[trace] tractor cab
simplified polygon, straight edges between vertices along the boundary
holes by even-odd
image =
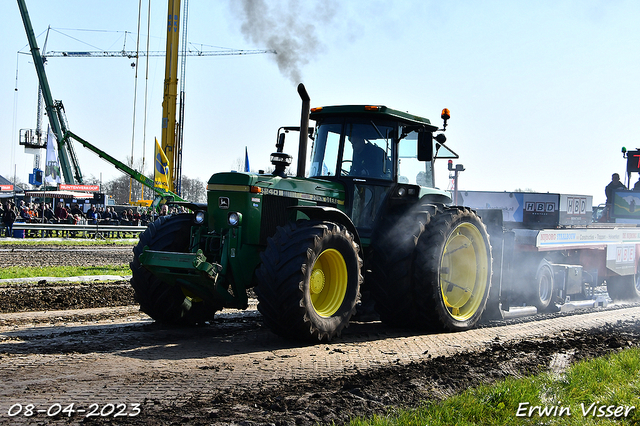
[[[311,109],[310,119],[317,121],[308,177],[337,181],[344,185],[346,192],[346,210],[360,234],[366,238],[371,232],[376,215],[386,200],[405,197],[413,203],[420,197],[430,194],[442,202],[449,196],[435,188],[433,163],[436,158],[458,158],[456,154],[443,145],[446,139],[442,133],[434,136],[434,132],[439,130],[437,126],[433,126],[428,119],[415,116],[382,106],[334,106]]]

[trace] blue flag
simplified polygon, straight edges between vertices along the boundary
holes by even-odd
[[[247,147],[245,147],[245,160],[244,171],[246,172],[250,172],[250,169],[248,155]]]

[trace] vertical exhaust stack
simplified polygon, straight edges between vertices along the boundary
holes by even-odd
[[[306,157],[309,124],[310,102],[310,98],[304,85],[300,83],[297,89],[302,101],[302,107],[300,129],[299,135],[300,135],[299,143],[298,158],[297,172],[296,176],[302,178],[305,176]]]

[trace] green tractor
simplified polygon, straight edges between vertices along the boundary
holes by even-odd
[[[142,310],[157,321],[193,325],[212,320],[216,311],[226,308],[247,309],[249,288],[254,288],[265,324],[276,333],[287,338],[328,341],[340,334],[360,306],[361,293],[371,300],[380,319],[390,325],[438,331],[456,331],[474,327],[485,309],[491,286],[491,248],[486,228],[475,212],[465,207],[452,206],[449,194],[434,187],[434,159],[458,157],[446,147],[444,134],[427,119],[381,106],[335,106],[311,109],[305,88],[298,86],[302,106],[297,174],[294,178],[285,174],[292,157],[284,152],[285,134],[295,128],[280,128],[272,161],[274,173],[216,173],[208,180],[206,204],[184,203],[193,213],[164,216],[148,226],[134,250],[131,283]],[[312,141],[308,178],[306,172],[307,142]],[[449,112],[445,108],[442,115],[445,131]],[[315,129],[309,129],[309,118],[315,121]]]

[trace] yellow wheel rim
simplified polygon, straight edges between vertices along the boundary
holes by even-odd
[[[440,267],[439,279],[442,296],[448,311],[452,318],[459,321],[467,320],[473,316],[479,308],[488,285],[488,276],[489,264],[488,253],[484,238],[476,226],[469,223],[461,223],[454,230],[446,241]]]
[[[182,292],[185,296],[186,297],[193,302],[201,302],[204,300],[203,299],[197,296],[188,289],[184,287],[181,287]]]
[[[340,252],[334,249],[327,249],[320,254],[313,266],[310,277],[309,288],[312,304],[317,314],[323,317],[329,317],[335,313],[343,303],[347,289],[348,276],[346,264],[344,259]]]

